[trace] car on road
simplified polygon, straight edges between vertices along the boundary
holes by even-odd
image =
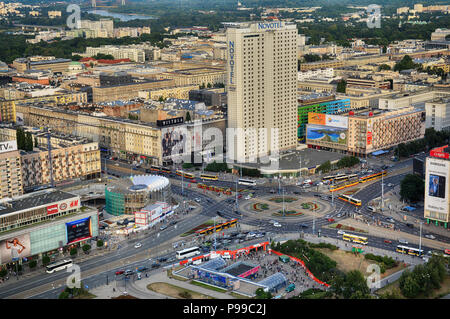
[[[327,221],[329,222],[333,222],[336,220],[332,218],[328,218]]]
[[[255,238],[259,238],[264,237],[264,234],[262,233],[257,233],[255,236]]]
[[[170,225],[174,225],[177,224],[178,221],[174,220],[175,221],[171,221],[170,224]]]
[[[152,269],[159,268],[160,266],[160,264],[158,263],[153,263],[151,266]]]
[[[138,244],[137,242],[134,246],[134,248],[138,248],[142,247],[142,244],[138,242]]]
[[[125,271],[123,270],[119,270],[115,272],[115,275],[120,275],[124,274]]]
[[[161,257],[156,260],[161,263],[167,261],[168,258],[166,257]]]
[[[202,199],[198,198],[193,199],[198,203],[202,202],[201,201],[201,200]]]
[[[308,228],[308,225],[302,223],[298,225],[300,228]]]
[[[342,230],[338,230],[337,234],[338,234],[342,235],[346,233]]]
[[[436,239],[436,237],[430,234],[428,234],[424,236],[427,238],[430,239]]]
[[[391,244],[392,244],[392,241],[390,240],[385,239],[384,242],[384,243]]]
[[[143,266],[139,267],[138,267],[137,271],[139,272],[143,272],[148,270],[150,268]]]
[[[113,164],[116,166],[120,166],[120,164],[118,163]]]
[[[407,223],[406,226],[412,228],[414,228],[414,225],[411,223]]]
[[[395,185],[391,183],[388,183],[387,186],[389,187],[393,187]]]
[[[404,239],[400,239],[402,238],[398,239],[399,243],[406,245],[408,244],[408,241]]]
[[[275,227],[281,227],[283,226],[279,223],[277,222],[272,225]]]
[[[293,194],[299,195],[301,193],[298,191],[293,191]]]
[[[128,269],[128,271],[127,269],[124,273],[125,276],[129,276],[134,274],[134,271]]]
[[[160,228],[161,232],[162,231],[168,228],[168,226],[166,225],[162,225]]]

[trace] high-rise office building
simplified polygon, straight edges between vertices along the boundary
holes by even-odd
[[[23,193],[22,180],[21,167],[20,154],[17,148],[17,142],[14,140],[10,141],[0,142],[0,199],[7,197],[12,197],[24,194]]]
[[[297,140],[297,56],[298,31],[295,24],[280,22],[251,22],[247,23],[235,23],[226,25],[227,45],[227,80],[228,102],[228,128],[238,129],[243,128],[245,133],[256,129],[256,134],[236,134],[233,138],[227,137],[227,147],[228,157],[233,160],[242,162],[265,155],[277,150],[286,150],[296,146]]]

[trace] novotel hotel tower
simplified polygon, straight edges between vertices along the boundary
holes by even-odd
[[[297,142],[297,48],[298,31],[295,24],[277,21],[278,22],[263,22],[235,23],[226,25],[227,45],[227,80],[228,102],[228,128],[243,129],[244,134],[240,133],[227,136],[227,150],[229,159],[240,162],[246,161],[278,151],[294,148]]]

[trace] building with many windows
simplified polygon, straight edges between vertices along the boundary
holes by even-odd
[[[15,140],[9,140],[0,142],[0,198],[10,197],[17,196],[23,194],[21,162],[20,154],[17,148],[17,144]]]
[[[233,160],[241,162],[269,154],[273,151],[280,151],[294,148],[297,143],[296,139],[297,87],[297,50],[298,32],[295,23],[277,22],[250,22],[246,23],[227,24],[226,30],[228,49],[226,82],[228,97],[228,128],[237,129],[242,129],[250,134],[235,134],[233,138],[227,138],[228,157]]]
[[[16,262],[21,264],[27,260],[33,260],[41,259],[44,254],[52,257],[56,257],[74,247],[78,246],[94,237],[98,236],[98,211],[92,207],[81,206],[80,196],[52,189],[48,189],[0,201],[0,265],[10,264]]]

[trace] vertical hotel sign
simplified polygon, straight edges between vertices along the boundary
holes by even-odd
[[[229,63],[228,61],[229,67],[229,86],[233,91],[235,88],[235,84],[234,80],[235,72],[235,42],[230,40],[228,42],[228,47]]]

